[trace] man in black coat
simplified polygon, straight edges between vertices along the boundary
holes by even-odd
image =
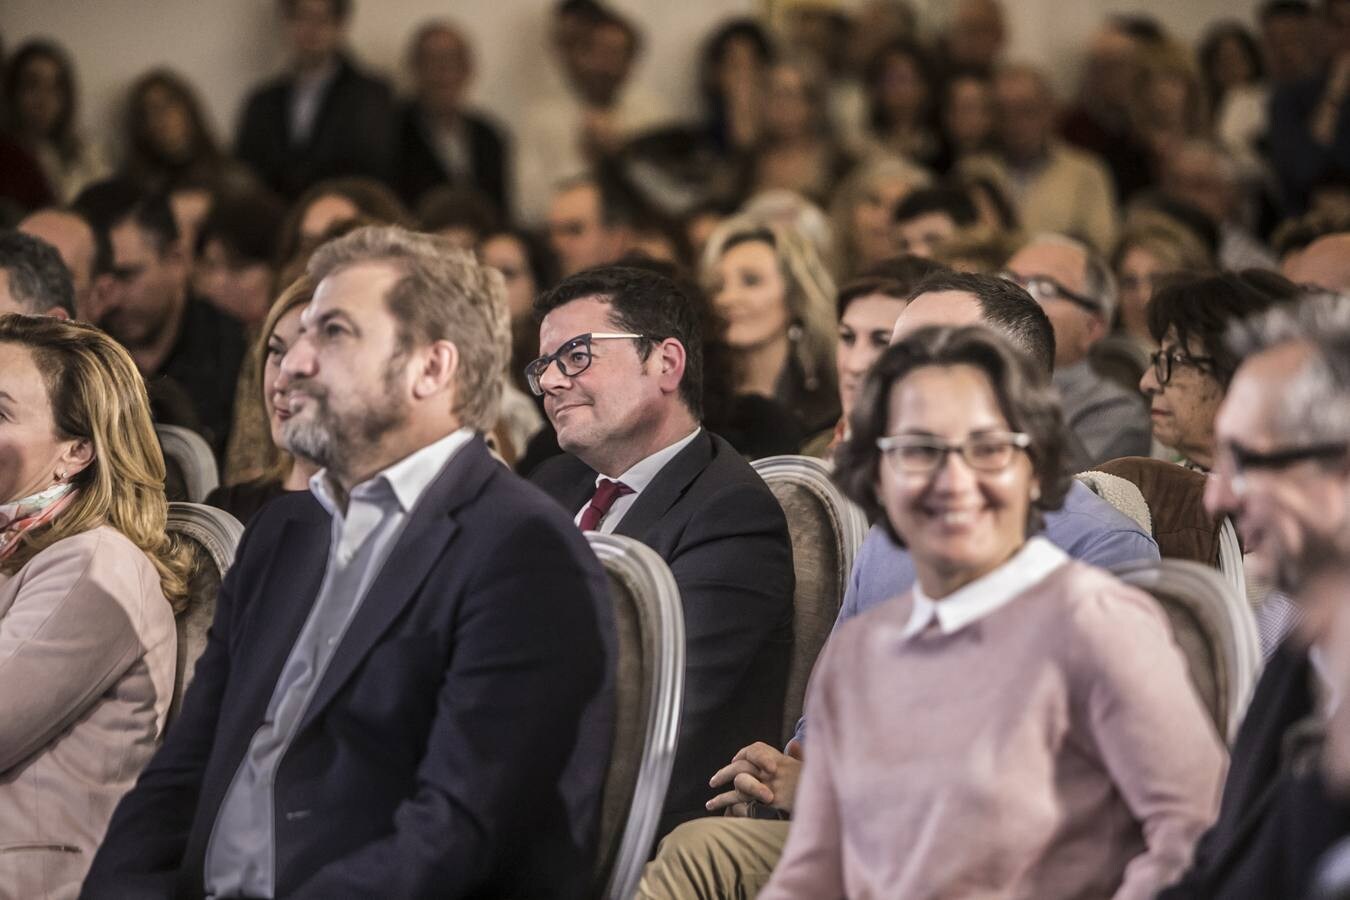
[[[292,53],[290,71],[258,88],[248,97],[237,134],[235,153],[268,186],[290,201],[319,180],[342,176],[365,176],[388,179],[393,169],[395,110],[389,85],[362,72],[340,48],[350,12],[350,0],[280,0]]]
[[[659,833],[707,812],[708,776],[739,748],[759,740],[776,743],[780,738],[783,699],[791,651],[794,577],[790,539],[783,511],[763,481],[725,440],[700,428],[702,377],[701,326],[691,299],[671,280],[653,272],[625,267],[607,267],[579,272],[539,299],[541,357],[530,366],[531,387],[540,392],[564,453],[538,467],[531,479],[561,502],[581,528],[630,536],[655,549],[670,567],[682,595],[687,643],[684,706],[673,772]]]
[[[1230,347],[1244,361],[1234,376],[1215,423],[1216,459],[1204,496],[1211,513],[1234,517],[1252,570],[1300,601],[1301,620],[1266,665],[1234,744],[1219,817],[1198,844],[1193,863],[1180,882],[1159,894],[1160,900],[1226,900],[1304,897],[1319,857],[1339,838],[1350,833],[1350,804],[1332,794],[1318,767],[1327,714],[1345,688],[1332,682],[1323,646],[1328,608],[1299,593],[1305,548],[1350,525],[1350,327],[1350,311],[1338,297],[1328,296],[1274,309],[1244,324]]]
[[[498,125],[464,108],[463,99],[475,71],[472,50],[466,37],[456,28],[444,22],[430,22],[418,30],[407,53],[414,84],[414,98],[400,111],[394,184],[407,205],[413,208],[428,190],[442,185],[474,189],[492,202],[498,215],[509,215],[509,147]]]
[[[310,262],[319,286],[276,380],[290,412],[283,437],[289,450],[322,466],[308,492],[278,498],[254,517],[220,591],[213,623],[182,708],[163,745],[116,811],[84,886],[85,898],[203,897],[592,898],[600,799],[612,743],[615,634],[607,585],[597,559],[556,504],[494,460],[478,433],[496,420],[497,381],[508,351],[504,312],[486,269],[425,237],[394,228],[366,228],[325,246]]]

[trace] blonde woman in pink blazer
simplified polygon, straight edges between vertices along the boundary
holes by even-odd
[[[52,318],[11,315],[0,317],[0,899],[74,898],[119,798],[130,788],[161,737],[173,687],[176,653],[174,606],[185,599],[189,562],[184,550],[165,534],[164,462],[151,423],[144,385],[128,354],[96,328]]]

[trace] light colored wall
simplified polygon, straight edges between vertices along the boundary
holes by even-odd
[[[121,149],[113,144],[122,97],[130,81],[151,66],[168,65],[188,74],[203,95],[219,136],[230,136],[243,97],[252,83],[277,69],[283,56],[273,0],[4,0],[0,5],[0,30],[10,51],[29,36],[48,35],[64,43],[77,59],[83,94],[85,132],[103,141],[114,159]],[[364,62],[390,76],[400,76],[403,43],[418,24],[429,17],[448,16],[461,24],[476,44],[479,57],[479,76],[474,99],[511,125],[518,121],[532,85],[548,65],[544,29],[549,0],[356,0],[351,40]],[[1249,13],[1248,3],[1218,0],[1007,0],[1012,55],[1050,66],[1061,89],[1071,86],[1086,37],[1106,13],[1132,10],[1153,14],[1180,37],[1191,41],[1215,18]],[[764,8],[761,0],[613,0],[615,6],[629,13],[643,27],[649,48],[635,76],[649,88],[666,94],[693,114],[694,61],[701,36],[723,18]],[[949,0],[921,0],[915,4],[929,20],[941,20]]]

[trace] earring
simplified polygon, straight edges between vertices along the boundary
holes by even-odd
[[[1030,493],[1030,498],[1033,502],[1038,501],[1041,497],[1041,490],[1039,485],[1033,484]]]
[[[795,343],[799,341],[804,333],[801,325],[797,323],[793,323],[789,327],[787,334],[789,341]]]
[[[66,478],[66,473],[63,471],[57,471],[55,474],[55,481],[58,483],[63,482]]]

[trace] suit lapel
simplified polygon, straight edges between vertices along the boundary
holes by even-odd
[[[306,729],[333,699],[419,590],[433,568],[443,555],[458,529],[453,513],[480,492],[499,467],[490,456],[480,438],[475,437],[450,460],[419,500],[397,541],[360,604],[307,708],[297,733]]]
[[[640,540],[684,493],[690,483],[697,478],[710,463],[713,452],[713,441],[705,429],[669,462],[642,492],[615,528],[614,533]]]

